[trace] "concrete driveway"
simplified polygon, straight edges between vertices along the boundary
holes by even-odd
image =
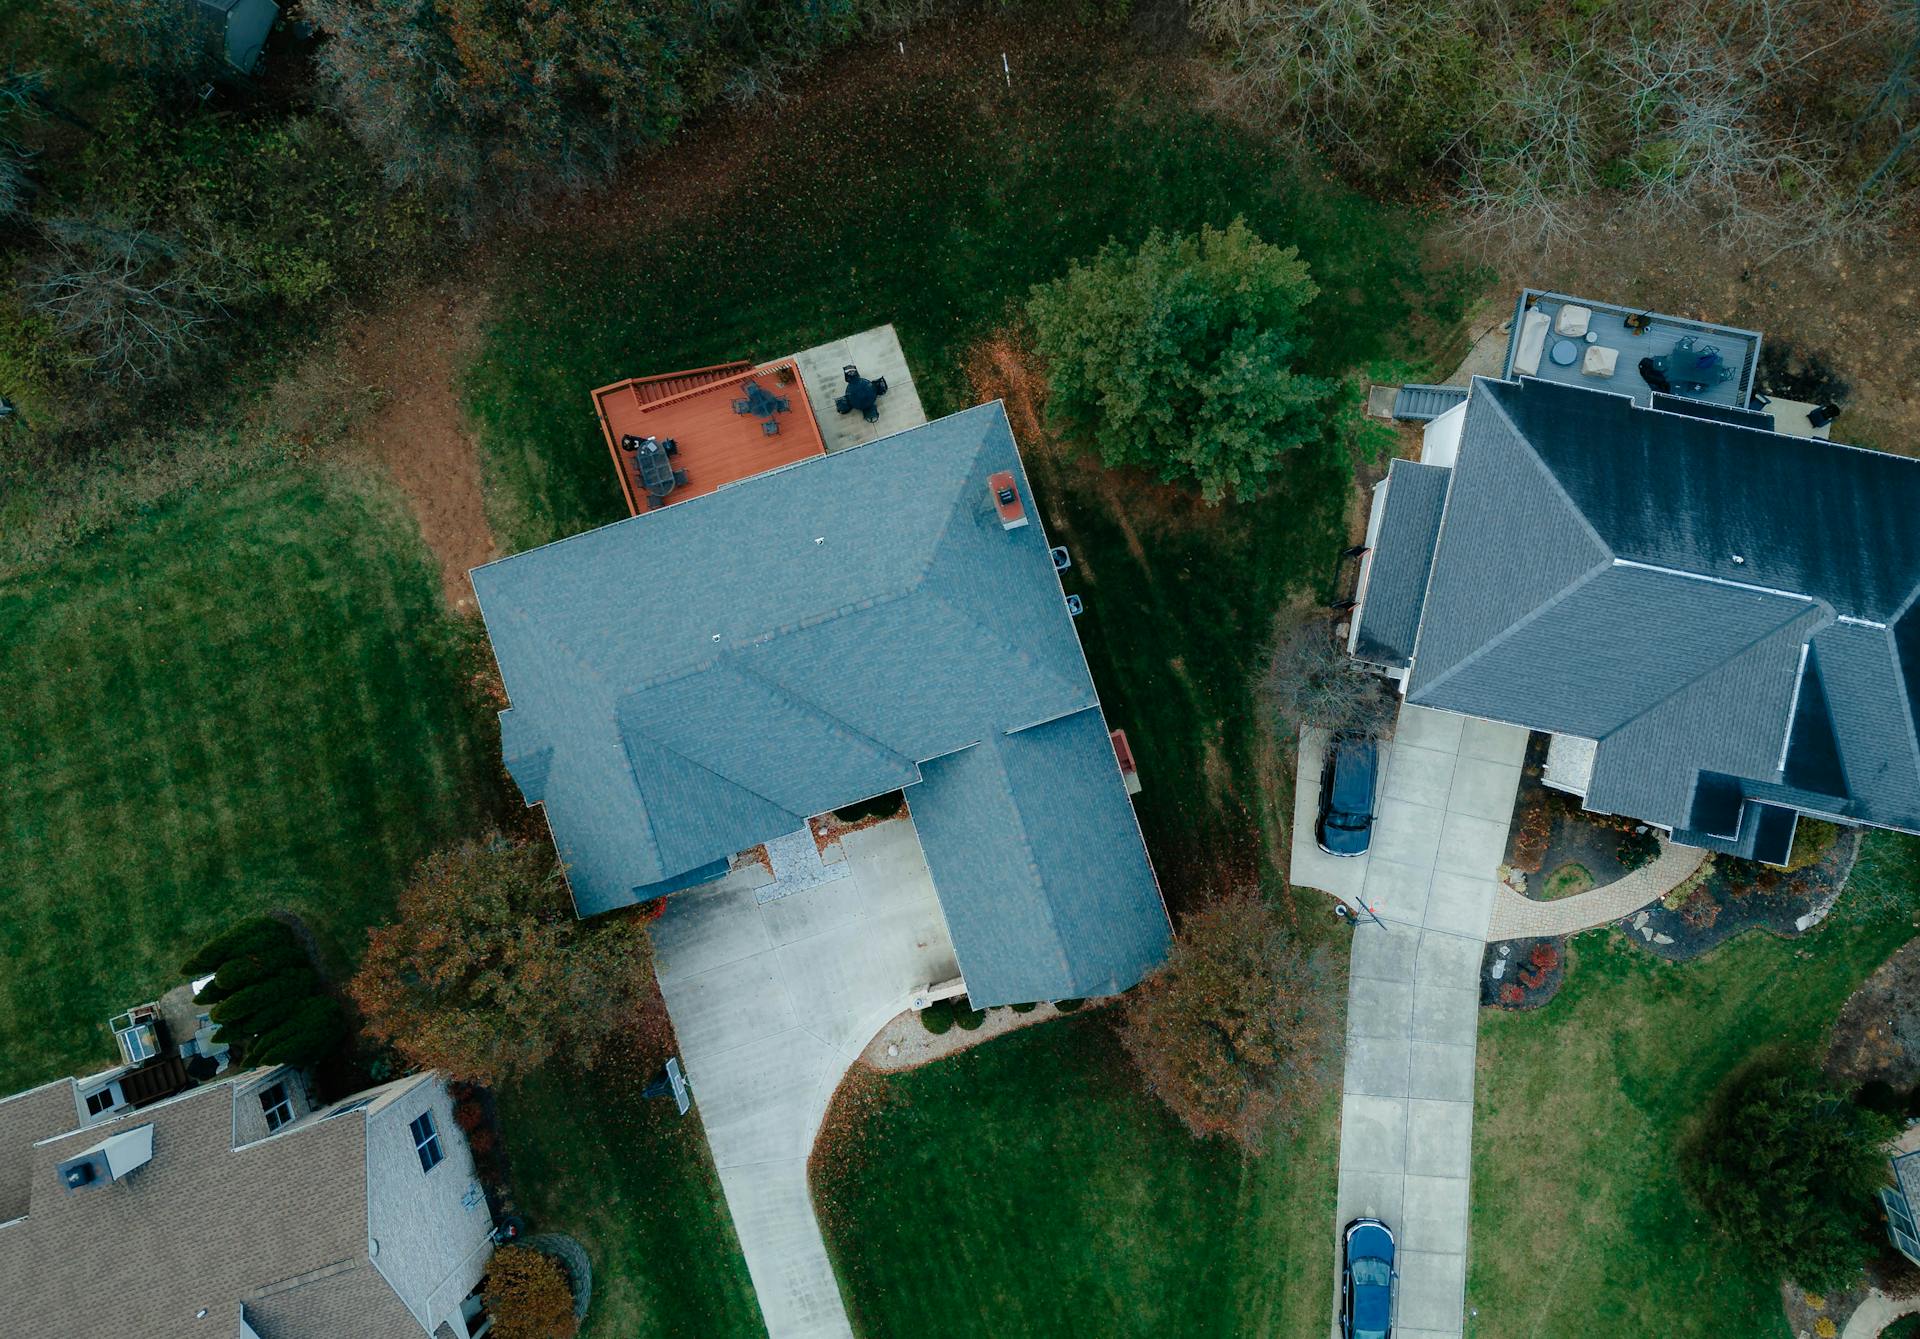
[[[1362,916],[1353,933],[1336,1230],[1355,1217],[1374,1216],[1388,1223],[1398,1238],[1400,1279],[1396,1334],[1401,1339],[1449,1339],[1463,1332],[1479,969],[1528,733],[1515,727],[1405,706],[1385,755],[1371,851],[1364,857],[1337,859],[1318,851],[1312,835],[1325,737],[1303,736],[1290,874],[1295,885],[1319,888],[1372,911],[1385,925]]]
[[[954,953],[911,819],[902,818],[844,835],[827,869],[782,877],[751,864],[710,888],[675,896],[653,930],[660,984],[682,1049],[683,1063],[771,1339],[849,1339],[852,1334],[812,1208],[805,1165],[829,1101],[849,1065],[887,1021],[907,1008],[916,989],[957,976]]]

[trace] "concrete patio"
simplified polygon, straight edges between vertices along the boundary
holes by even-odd
[[[828,453],[881,438],[928,422],[894,327],[889,323],[794,355]],[[854,365],[867,379],[886,379],[888,389],[877,403],[878,419],[868,424],[860,413],[837,414],[834,401],[846,390],[843,368]]]
[[[916,989],[956,976],[955,956],[913,824],[905,817],[841,836],[847,874],[827,880],[809,877],[791,893],[777,887],[767,867],[749,863],[711,887],[677,895],[653,930],[660,984],[677,1032],[687,1076],[771,1339],[849,1339],[852,1333],[812,1208],[805,1165],[832,1093],[870,1038],[907,1006]]]
[[[1358,1216],[1379,1217],[1394,1230],[1400,1247],[1397,1339],[1437,1339],[1462,1335],[1480,965],[1526,742],[1524,729],[1409,706],[1402,709],[1392,743],[1385,745],[1372,848],[1365,856],[1341,859],[1319,852],[1313,834],[1325,737],[1313,731],[1304,734],[1295,804],[1291,876],[1294,885],[1323,889],[1363,911],[1353,932],[1335,1236],[1343,1225]]]

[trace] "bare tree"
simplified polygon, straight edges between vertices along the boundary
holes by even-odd
[[[44,225],[52,249],[24,285],[29,306],[44,315],[84,353],[96,376],[110,384],[147,383],[167,378],[187,351],[204,340],[211,325],[223,316],[224,265],[218,252],[138,226],[61,219]]]
[[[1348,656],[1326,620],[1313,620],[1293,626],[1278,625],[1256,691],[1261,706],[1290,733],[1306,728],[1353,732],[1379,738],[1390,729],[1395,707],[1381,680]]]
[[[6,132],[11,121],[38,117],[41,109],[37,99],[44,87],[44,75],[37,71],[8,71],[0,74],[0,218],[25,212],[33,190],[33,183],[27,167],[35,155]]]

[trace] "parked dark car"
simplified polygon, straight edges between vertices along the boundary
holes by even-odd
[[[1391,1230],[1378,1219],[1360,1218],[1349,1224],[1344,1231],[1341,1312],[1342,1339],[1389,1339],[1392,1324],[1395,1282],[1395,1241]]]
[[[1368,850],[1373,822],[1373,805],[1378,773],[1378,750],[1374,739],[1344,733],[1335,735],[1329,745],[1323,768],[1315,836],[1320,849],[1334,856],[1358,856]]]

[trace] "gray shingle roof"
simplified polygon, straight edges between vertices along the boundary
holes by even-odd
[[[1080,713],[1099,723],[1098,704],[1037,516],[1024,529],[1003,530],[986,486],[989,474],[1011,470],[1031,512],[1032,496],[1002,407],[993,403],[476,569],[473,581],[512,706],[502,717],[502,752],[528,803],[544,803],[582,915],[632,903],[689,871],[800,827],[808,815],[909,786],[918,822],[943,830],[942,805],[993,825],[973,828],[969,843],[925,843],[948,921],[979,924],[979,933],[954,937],[971,986],[977,965],[992,980],[1048,976],[1059,954],[1015,928],[1041,917],[1067,927],[1071,993],[1136,980],[1164,952],[1167,924],[1105,731],[1085,729],[1022,738],[1027,727]],[[1034,857],[1042,878],[1011,888],[992,885],[973,848],[1014,839],[1028,819],[1048,836]],[[1021,770],[1044,763],[1084,799],[1075,822],[1044,824],[1049,788]],[[928,790],[924,763],[969,749],[1006,761],[1005,770],[952,763],[945,783]],[[1116,924],[1096,934],[1069,914],[1083,895]],[[1117,881],[1100,891],[1049,874],[1105,868]],[[1013,998],[1044,998],[1050,991],[1025,986]]]
[[[1411,702],[1599,740],[1587,804],[1687,830],[1701,772],[1732,777],[1758,820],[1761,801],[1894,827],[1920,828],[1920,743],[1913,728],[1920,677],[1920,523],[1920,462],[1704,418],[1637,408],[1621,397],[1524,378],[1519,383],[1476,381],[1462,430],[1408,686]]]
[[[1448,469],[1407,460],[1396,460],[1390,463],[1380,528],[1369,560],[1367,583],[1354,647],[1357,656],[1373,664],[1403,667],[1410,662],[1431,567],[1433,549],[1447,495]]]

